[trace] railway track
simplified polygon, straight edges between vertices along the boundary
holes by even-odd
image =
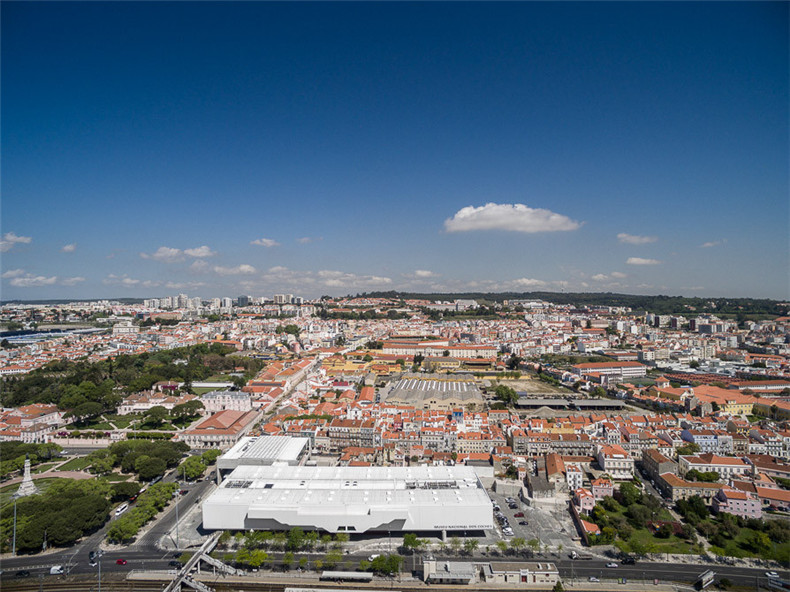
[[[2,583],[2,592],[98,592],[98,579],[94,578],[67,578],[63,580],[55,580],[48,578],[5,579]],[[152,581],[103,578],[101,586],[102,592],[161,592],[165,585],[166,581]],[[243,589],[247,591],[262,592],[284,592],[286,585],[281,583],[250,582],[243,584]],[[218,592],[234,592],[240,589],[237,582],[205,582]],[[192,590],[188,586],[184,585],[181,590]]]

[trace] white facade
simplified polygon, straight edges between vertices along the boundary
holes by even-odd
[[[214,413],[225,410],[244,411],[244,412],[252,410],[252,404],[250,394],[242,391],[231,391],[212,391],[201,396],[201,400],[207,412]]]
[[[472,468],[458,466],[374,467],[240,466],[231,473],[222,484],[203,504],[203,527],[212,530],[245,530],[252,529],[285,530],[298,526],[306,530],[314,529],[330,532],[362,533],[369,531],[448,531],[493,529],[492,503]]]

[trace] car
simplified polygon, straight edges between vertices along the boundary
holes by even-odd
[[[608,568],[617,568],[618,566],[618,564],[614,562],[610,562],[606,564],[607,569]]]
[[[127,560],[123,559],[117,559],[116,562],[117,565],[125,565],[128,563]]]
[[[624,565],[634,565],[636,562],[634,558],[632,557],[626,557],[621,560],[621,564]]]
[[[173,560],[169,561],[168,565],[172,567],[181,567],[181,562],[180,562],[176,560]]]
[[[181,495],[186,495],[188,493],[188,489],[181,489],[180,492]]]
[[[778,573],[774,571],[768,571],[770,572],[766,572],[765,575],[767,578],[776,579],[780,577]]]
[[[525,526],[529,524],[529,522],[525,520],[521,520],[517,523],[520,525]]]
[[[31,575],[29,570],[21,570],[16,572],[16,577],[28,577]]]
[[[514,517],[518,518],[522,518],[524,517],[524,513],[522,512],[518,512],[514,514]]]
[[[589,582],[600,582],[600,581],[597,577],[593,576],[590,576],[588,579]]]

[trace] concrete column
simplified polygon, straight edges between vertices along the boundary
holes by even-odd
[[[447,542],[447,531],[443,529],[441,532],[442,541],[445,542]]]

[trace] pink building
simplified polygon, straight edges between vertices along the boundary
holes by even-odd
[[[761,502],[758,496],[750,492],[742,491],[724,487],[716,495],[712,501],[712,507],[715,512],[725,512],[745,518],[761,518],[762,512]]]
[[[574,502],[578,509],[580,514],[584,514],[589,515],[594,507],[596,502],[592,494],[588,489],[580,488],[574,491]]]
[[[601,500],[607,496],[613,497],[614,493],[614,487],[611,480],[603,478],[592,480],[591,486],[592,494],[596,502]]]

